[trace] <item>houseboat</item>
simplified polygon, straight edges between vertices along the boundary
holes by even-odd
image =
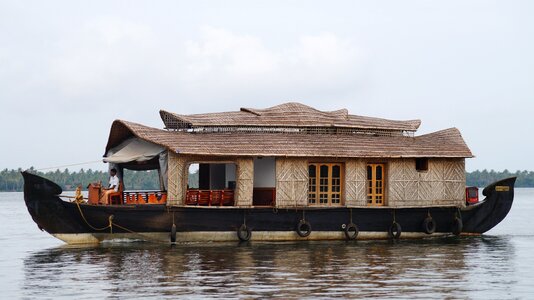
[[[485,233],[503,220],[512,207],[515,178],[508,178],[489,185],[483,190],[484,200],[478,201],[478,188],[466,188],[465,159],[474,157],[457,128],[453,128],[422,135],[415,135],[421,122],[417,120],[399,121],[353,115],[346,110],[323,111],[298,103],[286,103],[265,109],[242,108],[238,111],[185,115],[160,110],[164,130],[122,120],[113,121],[103,160],[118,172],[120,190],[110,196],[104,204],[98,201],[100,190],[98,185],[89,185],[89,201],[68,201],[57,184],[29,172],[24,172],[24,198],[29,212],[39,228],[68,243],[97,243],[105,240],[126,238],[171,243],[186,241],[250,241],[392,239]],[[123,169],[140,170],[157,170],[160,178],[160,191],[128,191],[128,178],[123,178]]]

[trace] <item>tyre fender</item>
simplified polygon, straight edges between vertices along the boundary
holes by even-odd
[[[347,240],[352,240],[356,239],[359,233],[359,230],[357,226],[353,223],[348,223],[344,229],[345,236]]]
[[[397,222],[393,222],[389,228],[388,233],[389,237],[393,239],[399,239],[401,235],[402,231],[401,225],[398,223]]]
[[[244,224],[242,224],[237,230],[237,235],[240,241],[249,241],[251,237],[252,233],[250,227],[249,227]]]
[[[301,237],[305,237],[309,236],[312,230],[311,225],[308,221],[302,220],[301,219],[297,225],[296,230],[297,234]]]
[[[425,218],[422,224],[423,231],[427,234],[431,234],[435,232],[436,228],[436,223],[432,217],[429,216]]]

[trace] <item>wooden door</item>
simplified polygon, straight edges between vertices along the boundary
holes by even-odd
[[[367,164],[367,206],[381,206],[385,205],[385,164]]]

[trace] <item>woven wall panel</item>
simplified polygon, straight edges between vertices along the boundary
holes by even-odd
[[[366,206],[366,163],[362,160],[348,160],[345,165],[345,204],[348,206]]]
[[[236,206],[252,206],[253,187],[254,169],[253,159],[251,158],[236,159],[237,168],[236,169]]]
[[[417,198],[422,204],[425,203],[429,204],[436,200],[444,199],[445,195],[444,194],[444,183],[436,181],[419,181],[418,183]]]
[[[416,175],[419,181],[427,182],[442,181],[443,181],[443,167],[444,169],[443,162],[440,160],[435,160],[429,159],[428,166],[428,171],[421,172],[417,172],[415,168],[415,160],[414,163],[410,169],[410,171]]]
[[[446,159],[442,160],[443,168],[443,179],[447,181],[456,181],[456,182],[460,181],[465,182],[465,160],[463,159],[456,160],[450,159],[444,160]]]
[[[465,159],[442,159],[443,163],[444,195],[444,200],[448,200],[461,204],[461,206],[465,206],[465,188],[466,184],[465,165]]]
[[[302,206],[307,206],[308,186],[308,173],[307,160],[302,159],[278,158],[276,161],[276,203],[279,207]]]
[[[388,161],[388,188],[387,201],[388,205],[393,207],[414,206],[427,206],[436,204],[462,206],[464,205],[465,171],[464,159],[429,159],[429,169],[425,172],[418,172],[415,168],[415,159],[396,159]]]
[[[306,160],[302,159],[298,159],[293,161],[294,175],[294,198],[297,206],[307,206],[308,202],[308,187],[309,183],[308,164]]]
[[[415,160],[411,159],[405,159],[403,160],[393,160],[392,163],[388,164],[387,169],[387,173],[390,181],[397,181],[418,180],[419,178],[417,172],[414,171],[415,165]]]
[[[390,192],[387,196],[387,203],[391,205],[391,204],[396,203],[404,199],[408,200],[407,199],[405,193],[407,182],[399,181],[394,181],[390,182],[391,187],[389,189]]]
[[[186,174],[185,168],[186,162],[185,158],[173,152],[169,151],[168,160],[168,193],[167,206],[182,205],[185,194],[184,177]]]
[[[444,185],[444,200],[456,201],[458,198],[462,199],[462,203],[464,203],[463,198],[464,200],[465,194],[465,184],[457,182],[445,182]]]
[[[288,159],[276,159],[276,200],[277,206],[283,207],[286,206],[296,206],[296,202],[292,202],[293,196],[294,190],[293,192],[292,169],[292,161]]]

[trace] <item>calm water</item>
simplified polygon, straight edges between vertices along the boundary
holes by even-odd
[[[517,189],[514,207],[504,222],[483,237],[471,237],[392,242],[385,241],[270,243],[255,243],[240,245],[233,243],[186,244],[172,247],[145,243],[111,243],[90,247],[69,247],[38,229],[29,216],[23,202],[22,193],[0,193],[0,219],[2,227],[0,238],[0,299],[24,298],[28,299],[41,298],[49,299],[66,298],[86,299],[103,298],[274,298],[410,298],[513,299],[517,298],[534,299],[534,227],[530,222],[534,209],[534,189]]]

